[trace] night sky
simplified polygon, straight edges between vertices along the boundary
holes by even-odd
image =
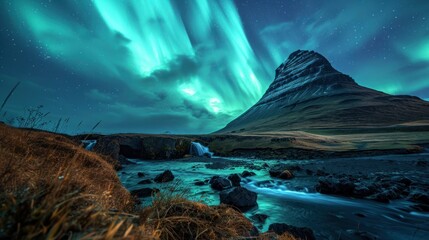
[[[343,1],[207,0],[132,0],[128,1],[102,0],[87,1],[83,0],[68,1],[2,0],[0,4],[0,102],[17,82],[21,83],[3,110],[4,121],[11,121],[12,117],[22,115],[26,107],[43,105],[43,112],[50,112],[46,119],[53,123],[45,127],[52,130],[60,118],[70,120],[59,127],[61,131],[71,133],[90,131],[96,122],[102,121],[95,131],[107,133],[121,132],[170,133],[208,133],[221,128],[254,104],[263,94],[274,77],[274,70],[296,49],[315,50],[328,58],[336,69],[353,77],[359,84],[392,94],[408,94],[429,100],[429,2],[425,0],[417,1]]]

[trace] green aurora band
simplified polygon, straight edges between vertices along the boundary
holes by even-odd
[[[8,111],[17,113],[26,105],[35,104],[26,97],[29,91],[52,112],[52,122],[65,115],[87,116],[93,122],[104,119],[99,131],[108,132],[128,131],[145,132],[202,133],[217,130],[249,108],[261,97],[274,77],[274,69],[293,51],[300,49],[317,50],[326,56],[338,70],[350,75],[360,84],[393,94],[412,94],[429,99],[429,32],[426,16],[429,11],[429,3],[417,9],[406,1],[393,1],[387,6],[374,1],[350,4],[326,1],[319,5],[306,0],[296,6],[300,11],[291,10],[281,17],[275,14],[276,6],[265,8],[270,1],[261,4],[261,8],[247,10],[245,1],[184,0],[74,1],[38,1],[14,0],[1,3],[1,13],[10,19],[10,27],[5,23],[4,28],[14,29],[23,41],[37,52],[40,58],[32,61],[47,62],[47,67],[36,71],[30,69],[26,76],[19,71],[1,71],[4,89],[8,89],[19,80],[24,82],[15,95],[16,103],[10,104]],[[67,70],[70,76],[62,78],[59,73],[51,79],[50,67],[59,69],[58,65]],[[3,58],[0,65],[7,65],[13,57]],[[287,2],[286,9],[294,7],[292,3]],[[59,103],[61,107],[52,107],[53,103]],[[399,23],[399,19],[409,19]],[[36,89],[44,91],[38,94]]]

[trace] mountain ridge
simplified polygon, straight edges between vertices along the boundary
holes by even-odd
[[[351,77],[336,70],[325,57],[315,51],[297,50],[290,55],[275,71],[275,77],[265,93],[257,103],[216,133],[247,131],[259,132],[264,131],[277,131],[327,128],[372,127],[388,126],[423,120],[429,120],[429,103],[424,101],[417,97],[404,95],[391,95],[359,85]]]

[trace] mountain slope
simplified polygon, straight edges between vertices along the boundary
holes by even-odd
[[[287,60],[276,69],[275,79],[261,99],[253,106],[240,116],[231,122],[217,133],[240,132],[264,132],[302,130],[360,128],[373,128],[386,127],[418,121],[429,122],[429,103],[424,101],[417,97],[409,96],[394,96],[358,85],[352,78],[334,69],[326,58],[316,52],[298,50],[290,55]]]

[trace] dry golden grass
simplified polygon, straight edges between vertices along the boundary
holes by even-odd
[[[87,194],[105,208],[121,210],[131,209],[133,203],[132,198],[128,192],[121,184],[112,165],[104,158],[92,152],[87,151],[74,142],[63,136],[42,132],[29,131],[11,128],[1,124],[0,127],[0,190],[6,192],[14,192],[26,188],[31,192],[41,189],[47,185],[54,185],[62,181],[67,177],[68,183],[67,187],[73,189],[79,189],[83,194]]]
[[[152,205],[144,209],[140,214],[141,224],[153,226],[156,232],[158,232],[161,239],[169,240],[180,239],[236,239],[241,237],[248,236],[253,226],[241,213],[225,205],[215,206],[211,207],[199,202],[192,202],[172,192],[166,192],[155,195]]]
[[[121,184],[112,165],[104,158],[85,150],[77,144],[65,137],[48,133],[16,129],[0,124],[0,238],[23,239],[58,239],[75,236],[83,239],[87,234],[92,239],[107,239],[120,234],[122,238],[126,233],[126,224],[134,219],[132,215],[117,214],[117,212],[131,211],[134,206],[134,202],[129,193]],[[134,232],[135,235],[151,235],[144,228]]]

